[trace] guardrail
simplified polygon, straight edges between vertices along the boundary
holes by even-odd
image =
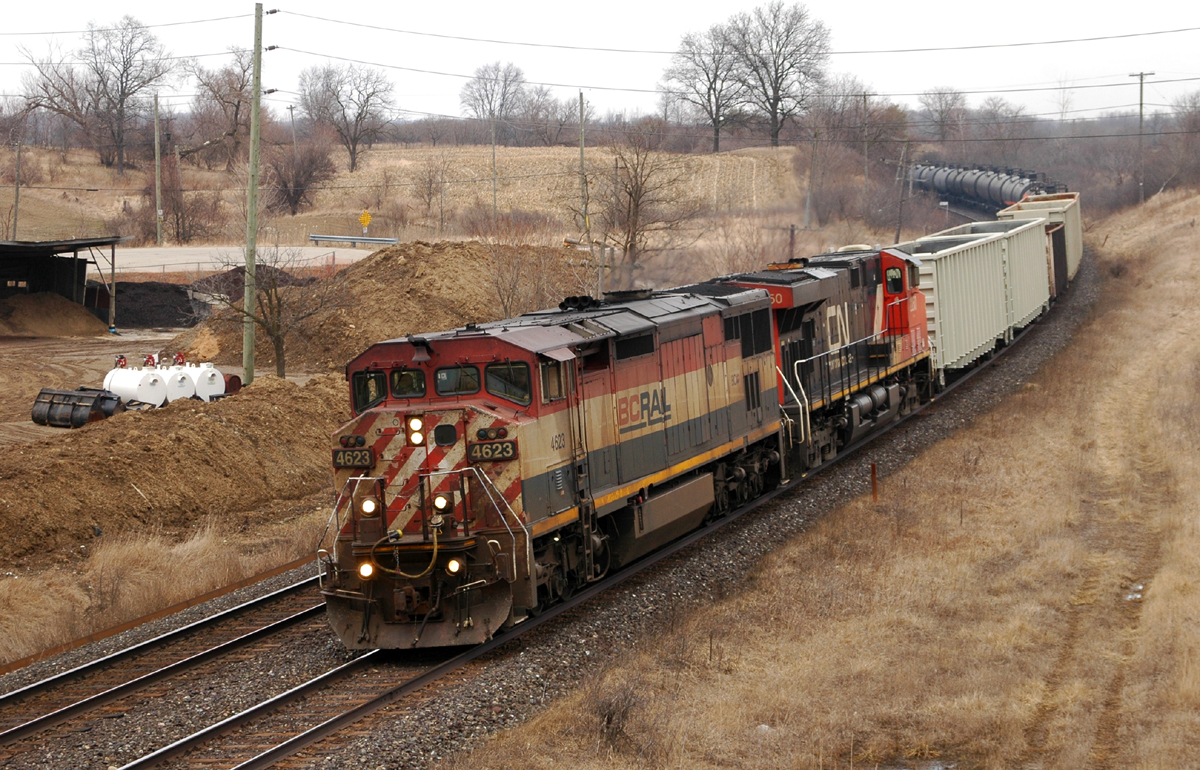
[[[358,236],[320,235],[310,233],[309,238],[310,242],[319,245],[322,241],[331,242],[350,243],[352,247],[357,246],[358,243],[371,244],[394,245],[399,243],[398,238],[386,238]]]

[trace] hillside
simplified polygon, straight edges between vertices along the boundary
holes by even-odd
[[[414,242],[388,247],[344,269],[337,278],[344,281],[345,294],[331,307],[304,321],[298,331],[289,337],[285,353],[290,371],[336,371],[373,342],[421,332],[437,331],[505,316],[497,291],[496,279],[501,270],[527,287],[535,285],[534,275],[561,288],[563,293],[574,293],[580,258],[579,251],[535,246],[490,246],[477,242]],[[190,358],[241,365],[242,328],[225,315],[191,329],[171,343],[174,348],[188,350]],[[256,338],[256,366],[270,369],[274,364],[271,342],[260,330]],[[534,297],[516,310],[529,309]]]

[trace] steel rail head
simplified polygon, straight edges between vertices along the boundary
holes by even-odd
[[[224,654],[240,648],[304,620],[323,614],[326,605],[322,603],[181,660],[145,674],[45,715],[26,722],[0,733],[0,746],[12,743],[64,722],[93,709],[127,696],[146,686],[169,678]]]
[[[55,675],[0,696],[0,707],[10,704],[85,675],[122,660],[142,653],[154,647],[174,640],[237,615],[290,593],[308,587],[318,580],[314,576],[277,590],[189,624]]]

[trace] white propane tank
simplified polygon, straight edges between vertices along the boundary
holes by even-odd
[[[126,368],[113,368],[106,376],[103,383],[103,388],[117,395],[123,402],[138,401],[160,406],[166,401],[168,389],[165,376],[156,369]]]
[[[195,384],[185,372],[183,366],[174,365],[167,367],[159,367],[160,371],[165,378],[167,391],[166,399],[168,403],[181,399],[190,398],[196,394]]]
[[[199,365],[187,364],[184,369],[185,374],[192,380],[196,395],[204,401],[210,401],[213,397],[223,395],[225,391],[225,382],[222,373],[214,367],[213,363],[204,363]]]

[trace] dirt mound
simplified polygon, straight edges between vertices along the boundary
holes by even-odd
[[[15,295],[0,301],[0,336],[78,337],[104,334],[107,330],[107,325],[81,305],[70,301],[60,295],[51,293],[37,293],[22,295]]]
[[[117,284],[117,324],[119,328],[168,328],[193,326],[197,321],[192,309],[186,287],[176,284],[150,281],[144,282],[119,282]],[[108,311],[101,311],[106,319]]]
[[[337,370],[372,343],[413,333],[444,330],[468,323],[497,319],[504,316],[495,290],[496,258],[510,260],[518,253],[531,264],[565,266],[574,252],[542,246],[494,247],[477,242],[411,242],[383,249],[345,269],[349,297],[338,309],[318,314],[302,323],[299,332],[288,339],[286,351],[288,370]],[[241,326],[212,321],[174,340],[172,345],[221,363],[241,363]],[[271,343],[261,332],[256,339],[257,365],[269,371],[273,363]],[[213,357],[213,340],[220,351]]]
[[[262,377],[236,395],[211,403],[183,399],[156,411],[127,413],[35,443],[13,446],[0,455],[0,531],[5,532],[7,558],[39,561],[38,553],[60,552],[91,540],[96,526],[105,533],[156,528],[174,532],[210,517],[232,517],[278,499],[293,499],[314,493],[330,483],[328,436],[349,417],[344,382],[334,374],[316,377],[303,387],[272,377]]]

